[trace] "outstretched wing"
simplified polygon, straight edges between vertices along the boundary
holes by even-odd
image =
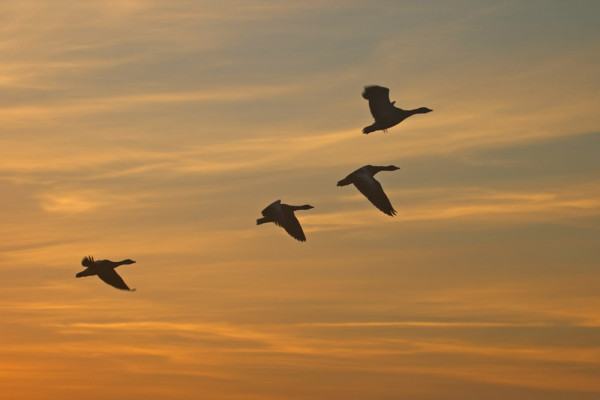
[[[302,228],[298,220],[295,216],[293,210],[286,210],[284,214],[285,218],[277,223],[279,225],[285,229],[287,233],[296,239],[302,242],[306,241],[306,238]]]
[[[390,102],[389,95],[389,89],[381,86],[366,86],[362,96],[369,101],[369,107],[372,115],[376,122],[382,119],[386,119],[389,115],[394,113],[395,108],[392,102]]]
[[[119,289],[124,290],[134,291],[136,289],[130,289],[123,280],[116,272],[113,268],[105,271],[98,273],[99,278],[108,284],[114,287]]]
[[[90,267],[96,264],[95,263],[93,256],[87,256],[83,258],[81,262],[82,266]]]
[[[396,211],[392,206],[381,185],[376,179],[372,178],[370,179],[355,179],[354,184],[361,193],[374,205],[380,210],[386,214],[392,216],[396,215]]]
[[[274,215],[276,207],[280,204],[281,200],[278,200],[272,203],[263,210],[262,210],[261,214],[265,217],[271,216]]]

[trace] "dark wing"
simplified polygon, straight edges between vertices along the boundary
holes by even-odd
[[[99,278],[108,284],[116,288],[123,290],[128,290],[133,291],[136,289],[130,289],[123,280],[116,272],[113,268],[105,271],[98,273]]]
[[[370,179],[355,179],[354,184],[357,188],[370,202],[387,215],[394,216],[396,212],[391,204],[380,183],[376,179],[372,178]]]
[[[89,267],[94,266],[95,262],[93,257],[91,256],[87,256],[83,258],[81,262],[82,266],[84,266]]]
[[[352,180],[352,174],[349,175],[343,179],[337,182],[337,186],[345,186],[350,184],[353,183]]]
[[[369,101],[369,107],[372,115],[376,122],[382,119],[386,119],[389,115],[394,113],[395,106],[390,102],[389,95],[389,89],[381,86],[367,86],[361,96]]]
[[[278,200],[272,203],[263,210],[262,211],[261,213],[264,217],[273,216],[274,214],[275,209],[276,205],[280,203],[281,201],[282,200]]]
[[[286,232],[296,239],[302,242],[307,241],[302,228],[293,211],[291,210],[285,210],[285,220],[281,221],[276,221],[276,224],[284,228]]]

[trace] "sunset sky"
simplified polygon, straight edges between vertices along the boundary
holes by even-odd
[[[269,400],[599,399],[600,383],[600,1],[534,1],[104,0],[0,1],[0,207],[0,399]],[[390,97],[401,108],[430,107],[433,113],[413,116],[387,132],[361,133],[373,121],[361,90],[374,84],[390,87]],[[365,164],[396,165],[402,169],[376,175],[399,214],[392,218],[375,209],[353,186],[336,187],[336,182]],[[314,209],[296,212],[308,239],[302,244],[273,224],[255,226],[261,210],[276,199],[293,205],[312,204]],[[118,291],[96,277],[74,278],[85,255],[101,259],[138,261],[116,270],[135,292]]]

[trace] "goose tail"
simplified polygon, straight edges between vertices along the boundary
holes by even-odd
[[[363,127],[362,133],[364,134],[368,134],[372,132],[374,132],[378,129],[375,126],[375,124],[368,126],[364,128]]]

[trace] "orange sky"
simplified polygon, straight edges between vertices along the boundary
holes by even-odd
[[[453,2],[353,1],[33,1],[1,3],[0,80],[0,203],[3,211],[0,232],[0,399],[314,399],[596,399],[600,394],[600,112],[600,3],[595,1]],[[373,121],[361,91],[369,83],[387,86],[398,107],[432,107],[434,113],[414,116],[385,133],[360,134]],[[392,218],[379,212],[353,187],[336,188],[336,182],[364,164],[400,166],[401,170],[377,175],[399,215]],[[301,244],[272,224],[255,226],[261,210],[277,198],[288,204],[311,204],[316,208],[296,213],[309,239]],[[117,271],[136,293],[120,292],[94,277],[75,279],[83,255],[136,262]]]

